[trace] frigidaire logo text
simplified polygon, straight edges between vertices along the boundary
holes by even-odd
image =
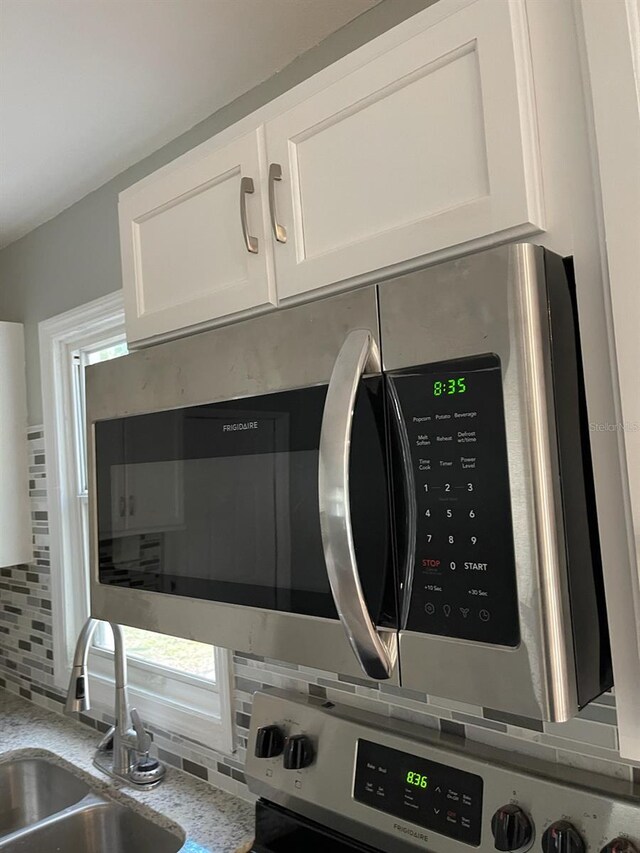
[[[253,421],[249,422],[244,422],[229,424],[224,424],[222,428],[224,432],[225,431],[233,431],[254,429],[258,429],[258,422]]]
[[[397,823],[393,823],[393,828],[397,831],[410,836],[419,840],[427,842],[429,840],[429,836],[425,834],[408,827]]]

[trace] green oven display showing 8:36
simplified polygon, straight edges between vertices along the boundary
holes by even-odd
[[[425,775],[411,771],[406,772],[405,782],[408,784],[414,786],[418,788],[426,789],[428,785],[428,777]]]
[[[467,386],[466,377],[462,376],[460,377],[452,377],[439,380],[434,380],[433,385],[433,394],[435,397],[444,396],[459,395],[465,393],[467,390]]]

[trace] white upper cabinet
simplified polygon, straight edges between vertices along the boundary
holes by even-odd
[[[28,489],[27,417],[24,335],[22,323],[0,322],[0,556],[0,568],[31,562],[33,555]]]
[[[395,267],[394,271],[543,231],[542,190],[525,0],[442,0],[339,61],[126,191],[120,197],[120,219],[128,344],[148,343],[298,299],[371,280],[378,270]]]
[[[178,330],[200,325],[250,309],[275,303],[273,284],[269,275],[261,196],[262,187],[266,184],[260,171],[263,166],[261,128],[205,155],[184,161],[122,194],[119,208],[127,332],[129,343],[171,334]]]
[[[520,1],[480,0],[432,24],[426,12],[416,17],[423,29],[407,41],[388,50],[266,124],[267,158],[282,168],[282,180],[273,185],[277,220],[286,230],[286,242],[275,242],[274,253],[278,297],[283,299],[497,234],[516,238],[543,229],[525,10]]]

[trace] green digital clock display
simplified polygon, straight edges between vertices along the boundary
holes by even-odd
[[[410,785],[414,786],[418,788],[425,789],[428,787],[428,776],[412,771],[408,771],[406,775],[405,782]]]
[[[459,377],[452,377],[440,380],[435,380],[433,384],[433,395],[436,397],[452,395],[459,395],[465,393],[467,390],[466,377],[463,376]]]

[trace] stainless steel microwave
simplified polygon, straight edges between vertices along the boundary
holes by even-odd
[[[87,370],[93,616],[372,681],[383,681],[436,695],[545,720],[565,720],[612,683],[574,294],[569,267],[557,256],[530,244],[515,244],[413,272],[391,280],[146,349]]]

